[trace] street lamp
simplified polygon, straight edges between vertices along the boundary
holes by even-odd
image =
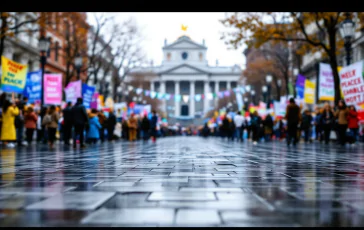
[[[79,53],[77,54],[76,54],[74,62],[75,62],[75,66],[77,71],[77,80],[81,79],[80,78],[80,73],[83,62],[82,57]]]
[[[42,81],[41,100],[41,108],[43,107],[44,103],[44,78],[45,66],[47,61],[47,57],[46,53],[49,49],[50,45],[50,41],[43,35],[39,38],[38,48],[40,52],[40,59],[42,75],[41,77]]]
[[[342,37],[345,41],[346,59],[347,65],[350,65],[351,59],[351,41],[354,37],[355,31],[355,23],[351,20],[349,11],[346,13],[345,14],[346,18],[341,24],[339,29]]]
[[[271,96],[271,83],[273,79],[272,75],[268,75],[266,76],[267,88],[267,108],[271,107],[270,106]]]
[[[247,92],[250,92],[251,88],[251,86],[250,85],[246,85],[245,88]]]
[[[264,85],[265,86],[262,86],[263,97],[263,101],[266,102],[268,101],[266,101],[267,99],[267,95],[268,87]]]
[[[251,100],[254,105],[255,99],[255,90],[251,90]]]

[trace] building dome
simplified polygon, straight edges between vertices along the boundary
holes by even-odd
[[[186,39],[187,40],[191,40],[191,38],[190,37],[186,35],[183,35],[177,38],[179,39],[176,40],[181,40]]]

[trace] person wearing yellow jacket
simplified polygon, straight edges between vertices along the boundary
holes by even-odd
[[[3,106],[2,116],[2,120],[1,139],[4,144],[8,147],[15,147],[15,144],[8,142],[14,142],[16,141],[16,137],[15,118],[19,113],[19,109],[16,107],[15,103],[10,103],[10,101],[6,100]]]

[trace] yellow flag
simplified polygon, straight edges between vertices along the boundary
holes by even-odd
[[[182,24],[181,26],[181,30],[185,31],[186,33],[188,26]]]
[[[308,104],[314,104],[315,102],[315,83],[310,81],[306,79],[305,81],[304,96],[304,102]]]

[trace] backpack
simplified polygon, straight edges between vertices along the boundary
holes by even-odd
[[[51,115],[48,114],[43,117],[42,125],[45,126],[51,123],[52,122],[52,118]]]
[[[251,125],[253,126],[257,126],[258,124],[258,117],[254,117],[256,116],[252,117],[251,121]]]

